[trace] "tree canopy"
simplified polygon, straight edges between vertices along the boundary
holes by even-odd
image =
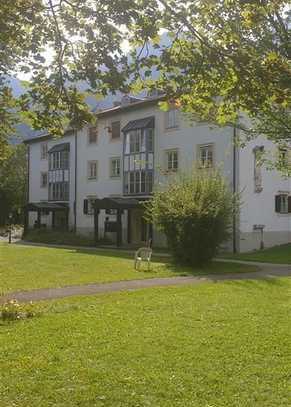
[[[13,222],[18,222],[22,219],[23,206],[25,205],[27,190],[27,184],[26,186],[27,176],[26,147],[22,144],[21,144],[16,146],[9,146],[9,158],[0,162],[0,226],[5,225],[8,221],[9,214],[11,214],[13,218]]]
[[[85,95],[78,90],[77,82],[84,81],[88,84],[88,89],[99,97],[118,90],[125,92],[142,88],[158,89],[166,95],[168,100],[174,99],[194,120],[203,120],[220,125],[231,124],[242,128],[247,138],[260,134],[282,145],[290,139],[291,121],[290,115],[291,79],[290,2],[285,0],[195,0],[191,1],[169,0],[14,0],[1,5],[0,16],[0,149],[0,153],[3,158],[7,137],[12,130],[18,111],[22,113],[22,118],[30,120],[35,129],[46,129],[53,135],[62,134],[64,126],[69,123],[79,127],[93,119],[85,103]],[[26,93],[15,101],[4,78],[21,71],[30,75],[29,86]],[[164,32],[171,40],[166,46],[160,42],[160,37]],[[153,70],[158,73],[155,80],[152,76]],[[240,116],[249,117],[249,121],[242,120]]]
[[[250,1],[224,0],[214,1],[210,0],[182,1],[173,0],[167,1],[159,0],[154,24],[165,29],[173,42],[167,47],[155,46],[160,52],[159,56],[148,55],[140,60],[140,66],[146,69],[156,65],[161,75],[156,82],[149,81],[150,85],[159,88],[169,96],[179,101],[184,110],[197,118],[221,125],[230,124],[242,127],[247,138],[260,134],[278,142],[284,142],[290,138],[291,130],[290,104],[291,100],[291,63],[290,1],[260,0]],[[145,41],[144,31],[140,30],[140,42]],[[242,120],[245,115],[250,121]]]

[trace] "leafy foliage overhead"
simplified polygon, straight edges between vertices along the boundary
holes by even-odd
[[[85,103],[85,95],[79,92],[76,84],[80,81],[87,81],[89,90],[98,97],[117,90],[125,92],[141,87],[158,88],[167,95],[169,100],[173,98],[195,119],[210,121],[219,125],[235,124],[241,127],[248,138],[260,133],[280,143],[289,139],[291,127],[290,110],[290,55],[291,51],[290,30],[290,5],[288,0],[195,0],[191,1],[169,0],[15,0],[1,3],[0,16],[0,128],[1,160],[4,156],[7,137],[12,131],[18,112],[22,112],[22,119],[29,120],[35,129],[46,129],[53,135],[62,134],[64,126],[70,124],[78,128],[93,119]],[[26,93],[14,101],[5,78],[18,72],[28,73],[31,79]],[[165,32],[171,39],[170,45],[161,44],[160,35]],[[240,114],[250,117],[249,123],[239,118]],[[152,71],[159,72],[157,80],[152,79]],[[129,44],[131,51],[130,59],[125,44]]]
[[[156,42],[157,56],[147,53],[141,58],[133,51],[140,68],[144,68],[146,76],[154,65],[161,72],[158,81],[149,81],[150,86],[159,88],[169,96],[179,100],[184,110],[195,118],[212,122],[219,125],[234,124],[242,128],[247,139],[259,133],[279,143],[290,138],[291,130],[290,104],[291,100],[291,63],[290,2],[282,0],[257,0],[253,1],[243,0],[197,0],[191,1],[165,0],[157,0],[155,23],[157,27],[165,29],[172,40],[171,46],[161,48],[155,37],[157,32],[147,36],[147,28],[143,26],[133,34],[135,42],[137,33],[140,44],[145,44],[150,39]],[[243,120],[247,116],[251,121]]]
[[[85,102],[85,94],[78,91],[76,84],[80,81],[86,81],[91,90],[99,97],[115,90],[129,90],[125,80],[128,76],[127,68],[127,58],[122,49],[123,43],[127,36],[125,28],[129,26],[135,21],[139,21],[142,15],[141,9],[149,2],[129,0],[120,1],[114,0],[97,1],[91,0],[15,0],[1,3],[0,16],[0,115],[1,126],[0,131],[1,159],[7,149],[7,136],[13,132],[13,125],[16,119],[16,112],[22,112],[22,120],[28,120],[35,129],[47,129],[51,135],[61,135],[64,128],[68,123],[78,128],[93,119]],[[30,79],[27,90],[17,101],[13,100],[6,77],[20,72],[28,74]]]

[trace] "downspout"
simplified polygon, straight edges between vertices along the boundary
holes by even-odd
[[[77,226],[77,130],[74,130],[75,136],[75,182],[74,191],[75,195],[74,200],[74,231],[76,234]]]
[[[237,130],[236,126],[233,126],[233,194],[235,195],[237,192]],[[233,239],[232,243],[233,253],[237,253],[237,215],[236,210],[233,214],[233,220],[232,224],[233,234]]]

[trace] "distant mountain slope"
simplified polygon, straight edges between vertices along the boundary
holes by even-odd
[[[121,92],[117,92],[116,95],[109,94],[108,96],[101,100],[97,100],[94,96],[90,96],[86,98],[86,101],[93,113],[94,111],[100,110],[109,108],[113,106],[115,101],[120,101],[123,96]],[[18,143],[25,139],[39,136],[41,134],[45,133],[45,131],[36,131],[34,130],[26,124],[23,123],[16,126],[17,136],[13,138],[12,143]],[[9,80],[15,96],[18,96],[25,91],[20,80],[14,77],[10,77]],[[171,41],[165,32],[161,37],[160,41],[161,47],[166,47],[170,45]],[[159,52],[155,47],[150,45],[148,49],[142,52],[141,57],[146,56],[146,53],[149,52],[149,54],[155,55],[159,53]],[[80,90],[85,91],[88,89],[88,85],[84,82],[80,82],[77,86]],[[158,72],[153,69],[152,73],[152,77],[155,78],[158,76]],[[143,92],[136,96],[141,98],[146,96],[146,92]],[[140,76],[143,77],[142,71]],[[139,49],[136,51],[139,52]]]
[[[45,133],[45,130],[37,131],[33,130],[31,127],[24,123],[21,123],[15,126],[16,130],[16,135],[13,137],[11,137],[11,144],[17,144],[28,138],[38,137],[40,135]],[[103,99],[98,101],[94,96],[90,96],[86,98],[86,101],[92,111],[95,112],[96,110],[109,108],[113,106],[114,101],[120,100],[123,94],[119,93],[116,95],[110,95]],[[16,97],[20,95],[25,91],[21,84],[21,81],[14,77],[10,77],[9,82],[13,91],[13,93]],[[79,86],[84,90],[88,87],[84,84]]]

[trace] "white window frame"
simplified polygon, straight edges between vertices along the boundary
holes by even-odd
[[[179,168],[179,153],[178,149],[171,149],[165,151],[166,157],[165,155],[166,165],[166,171],[169,172],[177,172]],[[174,164],[176,161],[177,165],[175,168]],[[174,156],[176,153],[176,159],[175,161]],[[172,165],[169,165],[170,164]]]
[[[98,161],[94,160],[91,160],[87,162],[87,179],[90,181],[97,180],[98,174]],[[92,175],[92,171],[91,169],[93,164],[95,167],[95,174]]]
[[[40,187],[43,188],[47,188],[48,186],[48,172],[41,172],[40,177]],[[46,176],[46,183],[43,182],[43,177]]]
[[[46,142],[44,142],[40,144],[40,156],[41,160],[47,160],[48,158],[48,143]]]
[[[110,178],[114,178],[114,179],[122,177],[121,176],[121,157],[111,157],[109,161],[109,168]],[[113,162],[119,162],[119,174],[114,173],[113,168]],[[118,166],[117,164],[115,167],[115,171],[118,167]]]
[[[198,150],[197,152],[199,165],[202,168],[213,168],[214,166],[214,151],[215,151],[214,147],[214,143],[208,143],[206,144],[201,144],[197,146]],[[206,150],[206,155],[205,160],[203,163],[202,157],[202,153],[204,149],[209,149],[208,151]],[[209,165],[209,151],[211,151],[211,165]],[[207,165],[205,165],[205,162],[207,162]]]
[[[166,130],[176,129],[179,128],[179,109],[175,107],[171,107],[168,111],[165,112],[165,126]]]

